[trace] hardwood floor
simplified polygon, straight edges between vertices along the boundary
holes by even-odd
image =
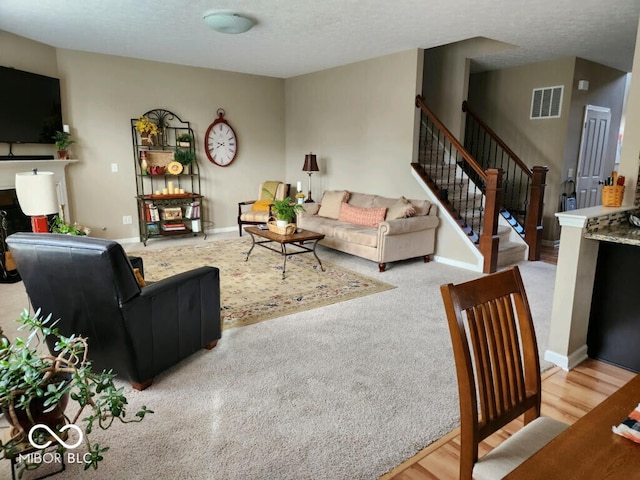
[[[568,373],[556,366],[543,374],[542,414],[571,424],[631,379],[635,373],[595,360],[588,359]],[[457,429],[426,448],[382,477],[381,480],[454,480],[458,479],[459,457],[459,430]],[[521,420],[517,420],[481,443],[480,457],[520,428],[522,424]]]
[[[540,260],[547,263],[557,264],[558,254],[559,249],[552,246],[546,246],[542,245],[540,251]]]

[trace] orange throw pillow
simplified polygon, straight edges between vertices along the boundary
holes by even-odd
[[[358,207],[353,206],[347,203],[342,203],[338,220],[362,226],[376,227],[385,220],[386,211],[386,207],[374,207],[370,208]]]

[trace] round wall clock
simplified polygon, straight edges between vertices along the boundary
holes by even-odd
[[[204,140],[205,144],[205,151],[210,161],[215,164],[224,167],[230,165],[236,157],[238,149],[238,144],[236,135],[234,130],[224,118],[225,112],[221,107],[217,112],[218,117],[207,129]]]

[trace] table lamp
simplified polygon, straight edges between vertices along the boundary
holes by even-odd
[[[308,185],[308,197],[305,203],[310,203],[314,202],[311,195],[311,176],[313,172],[319,171],[317,163],[315,154],[310,153],[310,154],[305,155],[305,160],[304,165],[302,170],[306,172],[309,176]]]
[[[40,173],[36,168],[31,172],[22,172],[16,173],[15,182],[15,188],[19,205],[25,215],[31,216],[32,232],[45,233],[49,232],[48,220],[46,216],[49,214],[58,213],[58,201],[54,173],[46,171]]]

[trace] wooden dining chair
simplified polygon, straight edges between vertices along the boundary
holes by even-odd
[[[460,480],[471,480],[501,479],[567,427],[564,423],[540,416],[541,402],[541,379],[537,344],[529,306],[521,276],[517,266],[506,270],[457,285],[442,285],[441,289],[451,336],[457,374],[461,421]],[[479,460],[478,449],[479,442],[524,414],[524,427]]]

